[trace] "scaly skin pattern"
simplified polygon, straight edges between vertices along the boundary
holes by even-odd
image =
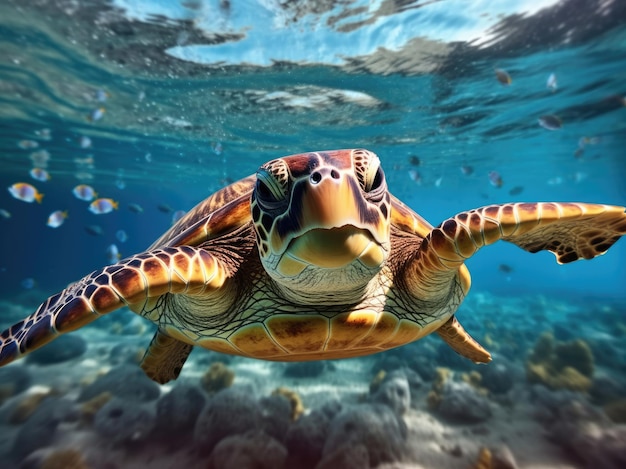
[[[141,254],[95,272],[68,287],[42,304],[35,313],[3,332],[0,338],[0,364],[8,363],[21,355],[44,345],[59,335],[80,328],[101,316],[125,306],[130,306],[155,323],[159,321],[162,309],[159,304],[165,293],[196,295],[210,294],[211,290],[216,291],[224,282],[225,276],[218,260],[205,250],[187,246],[159,249],[149,254]]]
[[[470,278],[464,262],[483,247],[499,240],[509,241],[530,252],[552,250],[560,263],[592,258],[607,251],[626,231],[624,207],[579,203],[518,203],[487,206],[458,214],[434,227],[389,193],[378,156],[366,150],[337,150],[301,154],[272,160],[261,167],[256,174],[224,188],[202,202],[162,236],[145,252],[93,272],[43,303],[35,313],[0,334],[0,367],[45,344],[60,334],[73,331],[107,313],[125,306],[159,326],[141,366],[150,377],[161,384],[177,377],[193,345],[221,352],[270,360],[297,361],[363,356],[403,345],[435,332],[460,354],[476,362],[487,362],[492,358],[463,328],[454,315],[470,287]]]

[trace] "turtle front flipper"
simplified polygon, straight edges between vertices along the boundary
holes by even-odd
[[[219,289],[225,282],[227,271],[219,260],[203,249],[186,246],[159,249],[134,256],[96,271],[51,297],[33,314],[6,330],[0,336],[0,366],[5,365],[51,341],[59,335],[78,329],[103,315],[125,306],[155,322],[159,320],[162,302],[157,299],[167,293],[200,294]]]
[[[500,240],[509,241],[532,253],[544,250],[552,251],[561,265],[581,258],[590,259],[604,253],[626,232],[626,215],[624,207],[581,203],[545,203],[514,203],[488,206],[460,213],[442,223],[428,234],[409,265],[406,277],[411,291],[418,297],[432,299],[449,295],[451,282],[465,261],[475,254],[480,248]],[[459,280],[466,292],[469,288],[469,278]]]
[[[441,311],[443,316],[453,314],[470,287],[470,277],[463,263],[482,247],[500,240],[509,241],[532,253],[547,249],[555,254],[559,263],[568,263],[581,258],[591,259],[607,251],[626,231],[626,215],[624,207],[581,203],[512,203],[500,205],[493,205],[460,213],[442,223],[427,235],[415,255],[407,264],[404,279],[411,294],[428,307]],[[440,330],[440,336],[458,353],[475,361],[482,362],[489,355],[463,329],[453,317]]]

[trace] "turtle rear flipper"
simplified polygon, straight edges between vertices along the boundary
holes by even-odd
[[[449,320],[436,331],[441,338],[455,351],[459,354],[471,360],[475,363],[487,363],[491,361],[491,354],[486,350],[474,339],[469,335],[453,315]]]
[[[103,315],[125,306],[155,322],[159,320],[160,308],[157,299],[167,293],[201,294],[221,288],[226,278],[226,271],[221,262],[204,249],[184,246],[159,249],[134,256],[96,271],[53,296],[40,306],[36,312],[0,334],[0,366],[5,365],[51,341],[59,335],[82,327]]]
[[[173,338],[158,330],[155,334],[141,362],[141,367],[149,378],[160,384],[164,384],[178,377],[184,364],[192,350],[193,346]]]

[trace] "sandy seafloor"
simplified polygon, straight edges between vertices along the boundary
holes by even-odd
[[[211,467],[276,468],[356,468],[379,467],[410,468],[626,468],[626,403],[623,305],[608,302],[572,303],[540,297],[505,298],[472,291],[457,316],[469,331],[494,354],[492,364],[478,366],[456,356],[436,335],[389,352],[363,358],[302,365],[258,361],[197,349],[192,353],[178,380],[158,388],[145,383],[135,361],[151,340],[153,326],[127,311],[119,311],[69,336],[82,337],[60,347],[49,344],[45,355],[0,369],[0,388],[4,401],[0,409],[0,467],[48,468],[65,467],[105,469],[122,468],[197,468]],[[215,394],[203,387],[203,376],[216,361],[235,373],[232,387]],[[531,382],[526,368],[534,346],[545,331],[542,354],[547,386]],[[270,397],[279,386],[297,392],[305,410],[294,420],[293,408],[283,396]],[[120,384],[102,384],[94,389],[94,380],[112,370],[125,376]],[[21,305],[3,303],[7,318],[16,319],[31,312]],[[192,390],[167,407],[158,403],[179,387]],[[90,412],[84,402],[103,391],[111,392]],[[48,361],[57,354],[61,363],[39,364],[34,361]],[[205,404],[195,404],[191,396],[203,395]],[[574,392],[559,388],[564,385],[583,389]]]

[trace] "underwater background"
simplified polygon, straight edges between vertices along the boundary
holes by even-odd
[[[459,212],[488,204],[516,201],[573,201],[626,205],[626,8],[624,0],[316,1],[3,0],[0,4],[0,295],[0,326],[2,330],[34,311],[49,296],[94,270],[145,249],[180,215],[218,189],[252,173],[269,159],[302,152],[343,148],[367,148],[380,156],[391,192],[434,225]],[[144,380],[136,361],[153,336],[153,326],[127,311],[116,312],[42,349],[48,351],[0,369],[1,467],[427,467],[610,467],[626,467],[626,241],[621,240],[602,257],[560,266],[547,251],[532,255],[504,242],[485,248],[467,262],[474,284],[457,315],[469,332],[495,355],[492,364],[479,367],[456,356],[437,336],[372,357],[312,364],[267,363],[196,349],[177,382],[160,387]],[[86,184],[107,201],[96,207],[78,197]],[[26,202],[32,188],[43,195],[40,202]]]

